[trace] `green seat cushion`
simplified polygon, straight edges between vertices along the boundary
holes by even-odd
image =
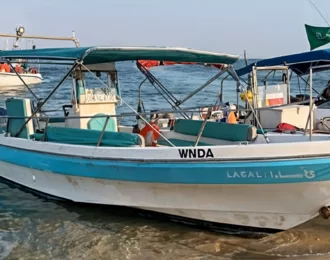
[[[208,121],[206,125],[202,134],[202,137],[212,138],[222,140],[233,141],[250,141],[254,140],[257,136],[257,131],[255,127],[251,125],[243,124],[233,124],[218,122],[212,122]],[[204,121],[198,120],[178,119],[174,126],[174,131],[178,133],[189,135],[197,136]]]
[[[81,145],[96,146],[101,135],[101,131],[97,130],[83,129],[62,127],[48,126],[47,128],[45,141],[60,143]],[[138,134],[128,133],[113,132],[109,132],[105,131],[101,142],[99,146],[120,147],[124,147],[137,146],[141,145],[141,140]],[[43,133],[37,133],[32,136],[37,140],[42,140]]]

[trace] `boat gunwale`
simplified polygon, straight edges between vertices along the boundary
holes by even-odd
[[[23,74],[18,74],[22,77],[31,77],[36,78],[43,79],[41,73],[31,74],[33,73],[21,73]],[[4,76],[17,77],[17,74],[13,72],[0,72],[0,76],[2,75]]]
[[[57,153],[55,152],[28,149],[28,148],[14,146],[6,144],[0,144],[2,146],[13,149],[27,151],[33,153],[38,153],[43,154],[54,155],[62,157],[69,157],[85,159],[103,161],[119,161],[126,162],[157,163],[215,163],[219,162],[226,163],[238,162],[236,163],[245,162],[255,163],[262,162],[268,162],[291,161],[297,159],[302,159],[306,160],[313,159],[330,159],[330,153],[325,154],[305,155],[288,156],[282,157],[277,156],[271,157],[252,157],[230,158],[191,158],[169,159],[149,159],[134,158],[112,157],[94,157],[81,155]],[[67,147],[81,147],[97,149],[118,149],[119,147],[97,147],[80,145],[76,145],[59,143],[47,142],[48,144],[63,145]],[[166,150],[191,149],[211,149],[215,146],[200,146],[198,147],[165,147]],[[141,147],[142,148],[135,148],[135,150],[146,149]],[[122,149],[127,149],[129,148],[120,147]],[[150,148],[154,150],[160,148]],[[35,142],[40,143],[37,141],[30,141]],[[216,146],[219,147],[225,147],[223,146]],[[131,149],[135,147],[129,147]]]

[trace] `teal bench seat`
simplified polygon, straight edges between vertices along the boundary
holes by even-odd
[[[83,145],[92,146],[96,146],[101,135],[101,131],[97,130],[85,129],[72,128],[62,127],[48,126],[47,129],[45,138],[44,138],[44,133],[36,133],[30,136],[30,138],[34,138],[36,140],[41,141],[44,139],[44,141],[59,143],[70,144]],[[139,146],[143,145],[143,141],[138,134],[128,133],[113,132],[105,131],[101,142],[100,146],[117,147],[122,147]]]
[[[219,122],[215,122],[207,121],[206,125],[202,134],[202,137],[204,137],[235,142],[239,142],[252,141],[257,138],[257,130],[255,126],[244,124],[232,124]],[[199,120],[177,119],[174,128],[174,132],[187,135],[197,136],[201,128],[203,121]]]

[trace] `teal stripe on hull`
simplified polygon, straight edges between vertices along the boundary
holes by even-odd
[[[0,146],[0,161],[38,170],[60,174],[111,180],[139,182],[168,183],[195,184],[265,184],[298,183],[305,182],[326,181],[330,180],[330,158],[297,159],[293,160],[234,162],[203,162],[199,163],[193,162],[137,162],[82,158],[34,152],[4,146]]]

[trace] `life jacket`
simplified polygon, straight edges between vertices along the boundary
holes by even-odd
[[[6,62],[4,65],[3,63],[4,70],[5,68],[5,72],[9,73],[10,71],[10,67]]]
[[[235,124],[237,123],[237,116],[236,116],[234,111],[231,111],[228,116],[227,121],[228,123]]]
[[[15,67],[15,71],[20,74],[22,74],[23,70],[22,71],[22,67],[21,67],[17,64]]]
[[[293,125],[286,123],[280,123],[280,125],[279,123],[274,131],[275,132],[280,132],[282,133],[288,131],[293,134],[294,133],[297,131],[303,130]]]
[[[153,122],[149,122],[140,132],[140,135],[144,137],[145,139],[145,145],[148,146],[155,146],[157,145],[157,141],[159,137],[159,128],[157,124]]]

